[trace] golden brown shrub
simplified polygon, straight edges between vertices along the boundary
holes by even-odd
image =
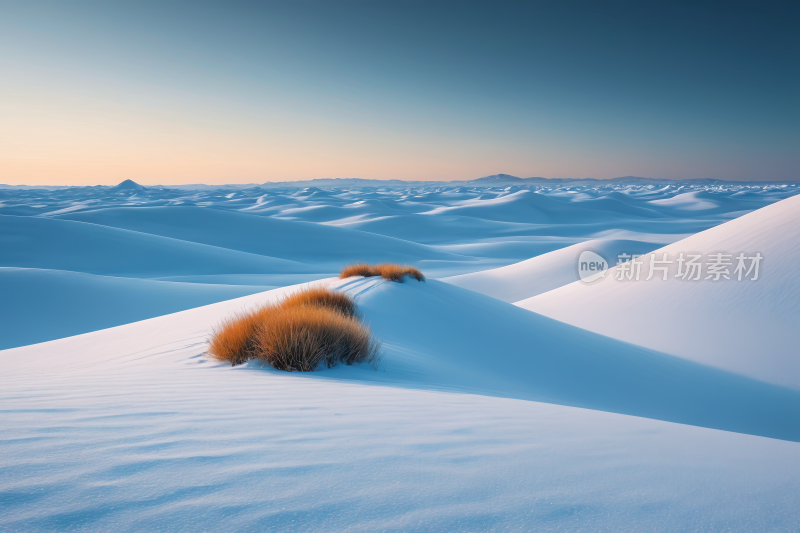
[[[370,363],[376,362],[380,352],[380,345],[372,336],[367,326],[360,321],[322,307],[302,306],[298,307],[277,307],[267,320],[259,324],[256,335],[256,356],[280,370],[295,371],[312,371],[323,364],[329,368],[337,364]]]
[[[269,306],[260,308],[251,312],[241,312],[225,319],[213,329],[209,344],[208,354],[219,361],[229,361],[233,365],[241,364],[254,357],[255,353],[255,342],[257,327],[260,320],[269,310]]]
[[[362,263],[358,263],[344,268],[340,273],[340,278],[342,279],[353,276],[371,277],[380,276],[389,281],[400,282],[407,276],[419,281],[425,281],[425,277],[419,269],[407,265],[403,266],[389,263],[379,264],[374,266]]]
[[[239,313],[221,322],[213,331],[209,343],[208,354],[219,361],[229,361],[233,366],[257,357],[281,370],[313,371],[322,363],[330,367],[340,363],[346,364],[365,363],[377,364],[380,357],[380,344],[371,333],[368,326],[358,319],[357,307],[351,297],[345,294],[333,292],[326,288],[307,288],[288,296],[278,303],[265,305],[250,312]]]
[[[346,294],[341,292],[336,292],[324,287],[307,287],[296,292],[288,296],[283,300],[281,305],[285,307],[302,306],[312,306],[323,307],[337,311],[346,316],[352,317],[357,316],[357,307],[353,298]]]
[[[389,281],[402,282],[403,278],[407,276],[419,281],[425,281],[425,278],[421,271],[414,267],[386,263],[388,264],[379,264],[374,267],[377,272],[385,279],[389,280]]]
[[[372,266],[364,263],[359,263],[347,266],[340,271],[340,279],[357,276],[366,277],[371,277],[379,275]]]

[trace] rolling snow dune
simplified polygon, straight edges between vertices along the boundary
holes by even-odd
[[[507,266],[510,261],[516,261],[521,258],[526,259],[556,250],[573,244],[584,239],[564,238],[538,238],[512,237],[510,238],[493,238],[470,243],[441,245],[436,246],[440,249],[454,253],[483,257],[491,257],[501,262],[501,266]]]
[[[458,242],[473,242],[476,236],[495,236],[524,234],[530,229],[530,225],[449,215],[432,216],[409,214],[396,215],[367,218],[360,217],[340,220],[327,224],[360,230],[399,238],[421,243],[436,244]]]
[[[706,211],[716,209],[721,206],[712,200],[712,196],[707,194],[703,194],[699,191],[694,191],[676,195],[670,198],[654,200],[649,201],[652,204],[661,207],[665,207],[687,211]]]
[[[329,375],[355,379],[375,380],[397,386],[459,391],[541,401],[614,412],[789,440],[800,440],[800,392],[749,379],[588,332],[476,293],[435,281],[394,283],[374,278],[353,278],[323,282],[355,295],[361,310],[375,333],[385,342],[386,354],[384,372],[342,369]],[[94,333],[98,337],[77,336],[74,344],[60,345],[51,357],[47,344],[13,349],[18,355],[5,362],[6,370],[12,371],[18,363],[26,368],[28,358],[55,370],[77,364],[106,364],[122,357],[118,350],[93,350],[95,361],[79,353],[87,348],[86,341],[108,346],[104,338],[114,338],[116,328]],[[204,330],[225,316],[214,310],[235,307],[239,299],[148,321],[140,322],[141,336],[146,336],[150,324],[158,331],[185,328],[191,316],[201,317],[189,326],[195,331]],[[247,298],[273,299],[295,288],[287,287]],[[75,355],[69,355],[72,346],[80,346]],[[24,356],[26,349],[36,356]]]
[[[356,260],[375,262],[392,261],[407,262],[425,260],[461,260],[465,259],[416,243],[349,229],[201,207],[170,207],[145,208],[113,208],[65,214],[62,218],[167,237],[197,243],[302,262],[331,263],[338,265]]]
[[[581,203],[567,202],[528,190],[519,190],[496,198],[483,200],[469,199],[450,206],[437,208],[424,214],[432,215],[447,214],[473,217],[483,219],[510,222],[539,223],[551,223],[569,220],[575,223],[589,223],[608,220],[608,216],[618,216],[622,214],[614,210],[604,212],[598,209],[585,208]],[[625,215],[647,218],[660,217],[660,213],[628,205]]]
[[[800,184],[694,183],[550,183],[504,186],[490,181],[463,185],[324,181],[332,187],[236,186],[139,187],[0,188],[0,346],[26,345],[0,351],[0,531],[284,531],[288,530],[479,531],[795,531],[800,530],[800,399],[795,332],[799,311],[800,197],[790,198],[715,228],[718,224],[799,193]],[[253,361],[236,367],[216,363],[205,354],[211,328],[234,313],[281,297],[309,280],[353,294],[370,328],[383,340],[384,359],[377,369],[354,365],[305,374],[279,372]],[[602,282],[588,286],[574,284],[576,251],[586,247],[606,255],[647,250],[682,240],[664,250],[763,254],[761,278],[754,282]],[[412,263],[428,274],[429,282],[392,283],[373,278],[328,279],[345,263],[359,260]],[[523,304],[586,329],[505,303],[532,295]],[[488,269],[442,282],[430,279]]]
[[[367,376],[425,386],[544,401],[790,440],[800,440],[800,392],[768,384],[608,338],[528,312],[510,304],[437,281],[392,283],[377,279],[349,278],[332,285],[355,295],[360,309],[386,347],[385,372]]]
[[[787,387],[800,388],[800,353],[796,331],[800,316],[800,195],[776,203],[655,251],[657,259],[663,259],[664,252],[674,261],[680,253],[701,252],[706,263],[709,254],[721,252],[731,255],[730,280],[705,280],[708,273],[704,268],[701,281],[684,281],[674,278],[678,264],[670,264],[669,279],[663,282],[660,271],[649,281],[643,281],[649,272],[650,256],[643,258],[642,281],[615,281],[613,269],[601,283],[586,285],[579,282],[518,302],[519,306],[598,333]],[[763,256],[758,279],[751,282],[746,275],[740,282],[734,272],[739,252],[752,257],[757,252]]]
[[[208,361],[204,354],[210,326],[231,313],[287,293],[285,288],[88,334],[0,352],[0,452],[4,460],[0,480],[0,528],[15,530],[219,530],[312,529],[449,530],[490,528],[536,530],[658,529],[666,523],[677,529],[791,529],[798,525],[800,448],[794,443],[578,408],[502,398],[413,389],[420,387],[491,391],[493,387],[510,385],[525,394],[558,395],[561,385],[575,398],[640,403],[630,392],[655,384],[661,391],[644,391],[642,405],[652,409],[668,379],[681,377],[670,397],[679,412],[695,400],[699,415],[742,422],[756,416],[776,389],[684,362],[670,363],[658,354],[578,330],[488,298],[444,284],[352,279],[332,282],[357,295],[366,318],[386,340],[387,358],[383,370],[348,366],[302,375],[263,369],[252,363],[233,368]],[[784,398],[769,419],[797,408],[796,393],[776,393]],[[753,406],[743,406],[730,389],[753,394]],[[593,357],[611,365],[597,374]],[[785,419],[786,429],[798,428],[795,418]],[[566,338],[575,352],[557,348]],[[662,386],[649,372],[665,373]],[[697,389],[703,379],[709,392],[703,396]]]
[[[63,271],[0,267],[0,292],[3,300],[0,312],[3,333],[0,337],[0,350],[81,334],[239,297],[274,288],[261,286],[179,283],[129,278],[121,278]],[[30,297],[41,294],[45,299]]]
[[[650,251],[660,246],[653,243],[627,240],[596,239],[563,248],[517,263],[503,267],[456,276],[441,278],[441,281],[487,295],[506,302],[513,303],[563,286],[578,280],[576,261],[583,250],[590,250],[607,257],[616,257],[619,253],[642,254]]]
[[[0,244],[3,250],[2,266],[62,270],[138,278],[196,274],[306,272],[316,270],[300,262],[254,254],[133,231],[74,221],[45,218],[8,216],[0,215]]]

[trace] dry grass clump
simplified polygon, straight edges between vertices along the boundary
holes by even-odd
[[[217,360],[229,361],[234,366],[245,362],[255,356],[256,351],[255,346],[258,327],[264,316],[270,312],[272,306],[267,306],[248,313],[242,312],[225,319],[213,329],[209,344],[208,353]]]
[[[277,369],[289,371],[312,371],[323,364],[329,368],[339,363],[350,365],[354,363],[374,362],[378,356],[379,346],[366,325],[357,320],[321,307],[307,306],[298,307],[276,307],[271,315],[257,328],[255,343],[257,356]]]
[[[380,275],[373,266],[363,263],[357,263],[344,267],[340,273],[340,279],[344,279],[348,277],[353,277],[357,276],[364,277],[372,277]]]
[[[416,268],[409,266],[403,266],[395,264],[380,264],[375,266],[376,271],[386,280],[397,282],[402,282],[406,276],[410,277],[420,282],[425,281],[425,278],[421,271]]]
[[[400,282],[407,276],[421,282],[425,281],[425,277],[420,270],[412,266],[387,263],[375,265],[374,266],[362,263],[358,263],[344,268],[340,273],[340,279],[355,276],[369,277],[380,276],[389,281]]]
[[[356,317],[358,313],[356,304],[352,298],[346,294],[339,292],[332,291],[324,287],[307,287],[296,292],[284,298],[281,305],[285,307],[308,306],[322,307],[336,311],[348,317]]]
[[[252,359],[260,359],[277,369],[289,371],[312,371],[323,364],[330,368],[340,363],[346,364],[365,363],[377,364],[380,357],[380,343],[371,333],[367,325],[358,319],[357,306],[348,295],[331,291],[325,288],[308,288],[288,296],[278,303],[265,305],[249,313],[241,313],[223,321],[213,330],[208,352],[215,359],[237,365]]]

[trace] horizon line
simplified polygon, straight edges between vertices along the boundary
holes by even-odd
[[[589,181],[594,182],[608,182],[641,181],[658,183],[663,182],[688,183],[694,182],[717,183],[760,183],[764,184],[779,183],[795,183],[800,182],[800,178],[783,180],[760,180],[756,179],[748,180],[713,178],[656,178],[630,175],[611,178],[550,178],[539,176],[532,176],[523,178],[508,174],[498,173],[470,179],[440,180],[407,180],[395,178],[344,178],[338,177],[256,182],[194,183],[175,184],[163,183],[143,184],[129,178],[115,184],[73,184],[61,185],[13,183],[0,183],[0,187],[11,188],[59,188],[82,187],[116,187],[126,183],[130,183],[144,187],[181,187],[202,186],[206,187],[243,186],[257,186],[331,181],[336,182],[372,182],[422,184],[488,183],[513,182],[529,183],[556,182],[560,183]]]

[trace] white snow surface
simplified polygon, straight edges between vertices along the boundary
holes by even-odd
[[[620,239],[594,239],[585,242],[561,248],[521,262],[498,268],[450,277],[441,278],[441,280],[454,285],[481,293],[506,302],[517,302],[566,285],[579,279],[576,260],[584,249],[603,254],[603,257],[616,257],[619,253],[642,254],[658,247],[658,244]]]
[[[657,260],[663,260],[663,253],[674,260],[682,253],[701,253],[704,261],[712,254],[722,253],[730,255],[729,280],[707,280],[708,272],[705,268],[699,281],[676,279],[677,263],[669,265],[668,280],[658,270],[648,282],[651,255],[642,257],[641,280],[616,281],[616,266],[600,282],[589,284],[576,282],[519,302],[519,306],[598,333],[769,382],[800,389],[800,346],[796,329],[800,319],[800,196],[794,196],[654,251]],[[739,280],[734,274],[739,252],[750,258],[759,252],[763,256],[757,280],[751,281],[755,271]],[[749,270],[750,260],[744,264]]]
[[[562,248],[591,241],[629,241],[632,250],[645,252],[799,192],[795,185],[604,185],[511,187],[442,185],[356,188],[224,187],[195,189],[126,187],[77,187],[56,189],[0,189],[0,286],[5,300],[0,317],[9,333],[0,336],[0,349],[83,333],[259,291],[334,275],[344,264],[355,261],[390,261],[417,265],[431,278],[454,276],[500,267],[531,259],[529,281],[506,286],[491,272],[451,282],[514,302],[573,280],[561,271],[555,257],[569,258]],[[39,281],[51,316],[68,315],[68,319],[43,324],[35,322],[37,297],[29,297]],[[673,204],[687,205],[693,201],[714,202],[716,209],[677,209]],[[77,287],[93,301],[102,300],[95,306],[77,296]],[[146,287],[159,291],[160,297],[144,298]],[[679,198],[664,205],[653,202]],[[537,257],[558,250],[557,256]],[[190,287],[167,283],[192,283]]]
[[[365,318],[386,344],[382,367],[343,367],[302,375],[269,370],[252,363],[233,368],[210,361],[204,354],[210,326],[231,313],[292,290],[285,288],[88,334],[0,352],[0,400],[3,467],[0,524],[6,530],[314,530],[655,529],[790,529],[798,527],[800,443],[503,396],[532,398],[703,422],[800,439],[799,394],[698,366],[562,325],[502,302],[441,283],[397,283],[351,278],[332,285],[355,294]]]
[[[186,189],[144,188],[0,189],[0,291],[0,424],[0,531],[440,531],[618,531],[622,530],[795,531],[800,529],[800,394],[792,377],[791,334],[797,317],[798,201],[798,186],[737,184],[368,187],[347,189],[240,187]],[[205,346],[212,327],[233,313],[283,296],[305,282],[320,283],[354,295],[365,320],[383,343],[384,357],[377,369],[366,366],[339,367],[306,374],[279,372],[252,362],[234,368],[208,359]],[[646,252],[662,246],[683,248],[687,242],[698,251],[762,252],[762,278],[752,283],[573,283],[579,250]],[[343,264],[358,261],[395,261],[419,266],[428,276],[428,282],[332,278]],[[557,320],[507,302],[545,303]],[[655,327],[648,302],[663,304]],[[615,316],[628,320],[627,328],[611,329]],[[706,347],[696,353],[684,349],[697,342]]]

